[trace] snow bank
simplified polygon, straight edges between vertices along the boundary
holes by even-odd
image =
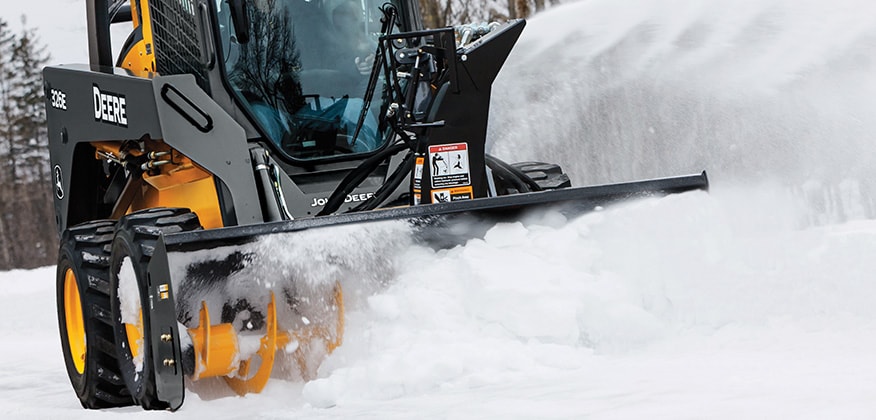
[[[697,192],[663,198],[639,201],[589,214],[558,226],[554,218],[499,225],[489,231],[486,237],[447,251],[412,250],[405,256],[407,271],[400,272],[396,284],[370,298],[367,310],[348,314],[349,329],[344,346],[323,365],[323,378],[305,385],[303,396],[316,407],[355,406],[365,401],[404,399],[465,390],[494,389],[512,382],[522,384],[533,378],[564,378],[574,371],[585,377],[594,365],[644,357],[655,352],[675,366],[684,362],[686,345],[736,346],[735,341],[747,342],[768,352],[806,345],[810,335],[835,334],[834,330],[873,329],[876,313],[867,297],[876,294],[876,286],[869,281],[868,269],[859,269],[863,256],[876,252],[876,225],[871,222],[802,230],[772,222],[773,216],[756,205],[740,210],[723,202],[739,200]],[[608,378],[594,377],[577,384],[589,389]],[[687,378],[696,372],[683,369],[676,373]],[[772,342],[769,330],[785,337]],[[582,404],[572,411],[580,414],[588,411]],[[753,358],[758,350],[741,347]]]

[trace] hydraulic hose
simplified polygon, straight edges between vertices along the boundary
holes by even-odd
[[[398,143],[383,150],[365,160],[357,167],[347,174],[329,198],[326,204],[323,208],[316,216],[323,216],[331,214],[337,211],[344,202],[347,195],[360,185],[384,160],[404,150],[410,150],[409,144],[403,143]]]
[[[383,185],[375,192],[374,196],[350,210],[351,212],[372,210],[384,203],[406,177],[410,174],[413,168],[414,158],[415,154],[412,151],[408,153],[400,164]]]

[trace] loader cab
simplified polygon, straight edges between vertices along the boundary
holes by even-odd
[[[388,105],[383,99],[388,88],[382,75],[371,98],[365,98],[371,65],[377,52],[377,40],[381,33],[382,6],[387,0],[214,0],[217,21],[218,57],[228,89],[241,108],[247,112],[261,134],[285,160],[312,162],[359,157],[370,154],[386,146],[392,136],[391,129],[378,121]],[[394,0],[399,9],[408,7],[407,2]],[[393,31],[404,29],[396,26]]]

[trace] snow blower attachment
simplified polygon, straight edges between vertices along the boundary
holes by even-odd
[[[401,226],[410,240],[441,248],[480,234],[478,230],[453,228],[477,219],[482,227],[535,209],[554,208],[573,216],[619,200],[708,188],[706,173],[628,183],[574,188],[559,165],[539,162],[505,163],[484,151],[492,82],[524,27],[524,20],[490,25],[424,30],[415,1],[406,0],[136,0],[130,1],[87,0],[90,64],[49,67],[44,70],[55,207],[60,236],[57,284],[59,325],[63,352],[71,382],[84,408],[140,405],[147,409],[178,409],[184,401],[185,383],[220,377],[239,395],[263,390],[270,377],[313,378],[320,360],[343,343],[345,297],[336,271],[338,250],[327,243],[385,222]],[[131,21],[133,30],[113,63],[109,26]]]

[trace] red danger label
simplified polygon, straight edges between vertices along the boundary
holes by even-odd
[[[467,143],[457,143],[453,144],[435,145],[429,147],[429,152],[428,156],[430,164],[429,168],[431,176],[432,188],[445,188],[465,186],[470,185],[471,181],[469,162],[468,147]]]

